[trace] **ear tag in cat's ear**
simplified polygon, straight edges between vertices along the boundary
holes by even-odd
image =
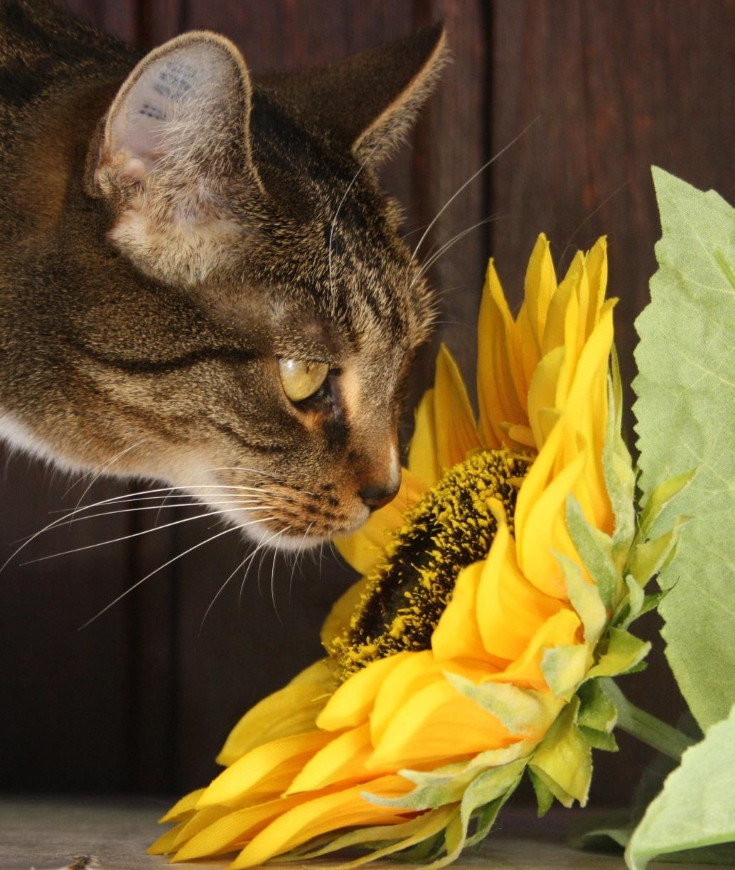
[[[279,359],[279,374],[284,391],[289,400],[295,403],[306,399],[312,396],[322,387],[329,373],[329,367],[326,363],[301,361],[292,359]]]
[[[108,237],[142,270],[166,282],[188,286],[204,280],[213,269],[222,267],[229,251],[236,251],[243,229],[230,202],[232,197],[263,190],[252,159],[249,126],[252,82],[241,54],[226,38],[207,32],[193,32],[177,37],[151,52],[137,65],[119,91],[108,112],[93,172],[93,193],[109,199],[116,216]]]

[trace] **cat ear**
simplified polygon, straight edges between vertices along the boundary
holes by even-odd
[[[249,122],[252,84],[241,54],[226,38],[206,32],[192,32],[171,40],[147,55],[132,72],[114,99],[105,121],[94,171],[96,191],[110,200],[116,215],[111,237],[143,270],[167,280],[194,282],[202,279],[217,261],[216,253],[239,231],[225,210],[226,190],[234,177],[259,183],[250,156]]]
[[[448,58],[444,26],[437,24],[418,31],[407,38],[350,57],[325,67],[296,75],[279,76],[264,82],[283,95],[284,99],[298,107],[300,116],[311,128],[337,145],[352,151],[358,161],[376,165],[392,153],[403,140],[414,122],[419,109],[431,93]]]

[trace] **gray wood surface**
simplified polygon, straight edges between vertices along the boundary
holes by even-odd
[[[0,870],[150,870],[169,866],[166,859],[145,855],[146,846],[160,833],[155,821],[168,808],[160,801],[149,799],[105,800],[15,799],[0,799]],[[502,815],[495,831],[480,849],[473,850],[452,866],[458,870],[467,867],[497,870],[625,870],[622,856],[582,852],[564,845],[563,839],[569,813],[553,812],[539,821],[532,812],[510,808]],[[181,862],[177,867],[226,868],[228,861]],[[655,865],[658,870],[690,870],[703,865],[662,863]],[[383,862],[375,866],[383,870],[405,870],[412,865]],[[313,867],[335,867],[337,862],[320,860]]]

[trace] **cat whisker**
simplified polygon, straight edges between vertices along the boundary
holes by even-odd
[[[141,440],[123,449],[113,456],[98,469],[94,469],[88,472],[82,474],[69,486],[63,496],[67,497],[75,487],[82,483],[88,478],[92,478],[80,497],[76,506],[78,506],[95,483],[106,471],[111,466],[123,456],[135,449],[145,442],[146,438]]]
[[[208,484],[194,484],[184,487],[168,487],[157,489],[150,489],[114,496],[86,505],[79,506],[71,510],[65,509],[53,510],[49,513],[64,513],[65,517],[71,514],[117,503],[156,500],[160,499],[165,500],[172,498],[179,499],[190,499],[196,496],[190,491],[197,489],[208,489],[216,492],[224,489],[233,490],[232,496],[237,492],[246,491],[261,494],[275,494],[266,489],[259,487],[249,487],[242,485]],[[184,489],[188,491],[181,493],[176,493],[175,489]]]
[[[153,576],[180,559],[199,548],[229,533],[236,531],[242,527],[234,526],[225,529],[192,546],[181,553],[179,553],[143,577],[118,596],[79,627],[79,631],[86,628],[137,588]],[[259,522],[255,520],[243,525],[250,525]]]
[[[434,264],[439,259],[456,244],[476,229],[497,220],[497,217],[491,216],[477,222],[471,226],[461,231],[449,240],[443,244],[422,263],[421,267],[409,286],[409,290],[423,277]]]
[[[188,501],[188,502],[162,506],[163,505],[141,506],[136,504],[132,507],[94,513],[87,513],[82,516],[75,515],[92,508],[104,506],[103,502],[72,511],[57,519],[27,538],[13,553],[0,568],[1,572],[8,563],[17,557],[23,549],[42,534],[64,525],[67,521],[71,523],[121,514],[155,510],[159,511],[164,508],[196,508],[205,507],[209,508],[195,517],[187,517],[184,521],[215,516],[227,516],[226,511],[221,509],[217,510],[210,506],[206,506],[200,501]],[[159,525],[156,518],[156,523],[152,528],[118,538],[95,543],[84,547],[61,552],[25,561],[21,565],[27,565],[63,555],[67,555],[82,549],[87,549],[124,540],[154,531],[165,529],[174,523]],[[215,503],[218,507],[239,510],[249,513],[253,511],[272,510],[272,498],[270,506],[263,505],[263,499],[250,496],[252,501],[248,502],[243,498],[231,501],[219,501]]]
[[[584,219],[574,230],[571,234],[561,254],[560,260],[563,261],[566,256],[567,252],[572,245],[572,241],[580,230],[606,205],[631,183],[630,177],[611,193],[590,212]]]
[[[412,254],[412,259],[415,259],[421,246],[433,227],[452,203],[473,181],[519,141],[533,126],[538,120],[538,115],[513,139],[483,165],[454,192],[439,210],[423,232]]]
[[[249,557],[245,556],[239,563],[219,588],[210,602],[202,618],[199,629],[198,636],[201,636],[205,622],[214,604],[221,594],[237,573],[247,562]]]
[[[301,539],[299,546],[294,552],[294,557],[289,584],[289,604],[291,603],[292,597],[293,583],[296,570],[299,564],[299,558],[303,559],[304,552],[306,552],[306,541],[311,530],[314,524],[312,520],[307,527]]]
[[[50,554],[24,561],[20,564],[25,566],[76,553],[129,540],[158,531],[162,531],[168,528],[201,519],[219,516],[226,516],[225,511],[218,511],[207,510],[198,515],[181,518],[159,526],[155,526],[114,538]],[[267,506],[241,507],[241,510],[249,512],[256,509],[271,510]],[[104,514],[94,516],[104,516]]]
[[[238,606],[242,607],[242,598],[244,587],[247,577],[248,571],[256,555],[264,549],[277,535],[275,532],[274,534],[260,541],[250,554],[246,558],[242,564],[244,564],[245,568],[238,598]]]
[[[275,573],[277,556],[277,552],[274,547],[272,550],[272,558],[271,581],[270,585],[271,591],[271,597],[275,614],[280,625],[283,626],[283,622],[279,613],[276,600],[275,589]],[[285,532],[290,530],[292,526],[288,526],[280,531],[269,540],[269,542],[273,540]]]

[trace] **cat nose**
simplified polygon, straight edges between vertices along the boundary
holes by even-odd
[[[371,512],[383,507],[392,501],[398,490],[398,486],[385,486],[374,485],[370,486],[365,486],[358,490],[358,495]]]

